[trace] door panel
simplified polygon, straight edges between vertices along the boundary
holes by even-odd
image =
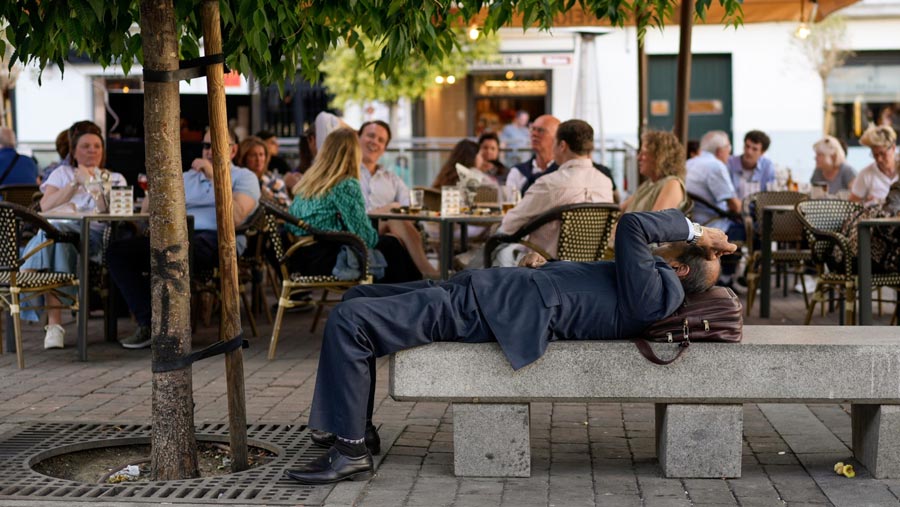
[[[692,58],[691,83],[691,101],[689,105],[689,139],[699,139],[705,133],[711,130],[724,130],[731,138],[732,100],[732,86],[731,55],[727,54],[722,55],[696,54]],[[677,55],[650,55],[648,71],[649,127],[656,130],[671,130],[674,124],[675,106],[675,94],[677,70]]]

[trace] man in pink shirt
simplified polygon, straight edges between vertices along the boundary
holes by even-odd
[[[553,156],[556,163],[560,165],[559,169],[538,179],[531,185],[520,203],[506,214],[499,228],[498,233],[511,234],[536,217],[553,208],[563,205],[589,202],[598,203],[613,203],[613,187],[611,179],[594,168],[591,158],[594,133],[592,127],[582,120],[570,120],[559,124],[553,148]],[[534,231],[528,238],[530,242],[542,248],[552,256],[556,256],[560,224],[555,220]],[[493,256],[493,266],[516,266],[523,247],[519,245],[510,245],[496,249]]]

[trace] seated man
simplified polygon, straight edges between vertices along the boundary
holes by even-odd
[[[110,276],[120,290],[130,309],[135,316],[138,326],[132,335],[118,340],[124,348],[134,349],[143,348],[150,346],[151,301],[150,270],[150,237],[142,236],[112,242],[108,247],[107,256]],[[189,170],[183,173],[186,207],[186,214],[194,216],[194,234],[190,241],[193,251],[193,272],[211,271],[218,266],[218,240],[213,179],[212,150],[208,130],[203,137],[202,157],[194,159]],[[232,162],[231,171],[233,202],[233,217],[235,226],[244,222],[257,207],[260,196],[259,182],[255,174],[247,169],[235,166]],[[236,153],[238,146],[236,134],[229,129],[231,160]],[[236,239],[238,256],[246,246],[246,238],[239,235]],[[144,199],[144,209],[147,209],[148,199]]]
[[[23,156],[16,151],[16,137],[14,132],[11,128],[5,127],[0,127],[0,185],[27,184],[37,184],[38,169],[34,160],[28,156]]]
[[[588,202],[613,203],[613,187],[611,179],[595,169],[590,157],[593,149],[593,128],[582,120],[569,120],[558,125],[553,146],[553,158],[560,164],[558,168],[535,181],[521,201],[505,215],[497,232],[511,234],[538,216],[558,206]],[[556,257],[560,225],[557,220],[539,228],[529,235],[529,241],[552,256]],[[493,265],[510,267],[518,264],[518,257],[526,252],[523,246],[512,244],[497,249],[493,255]]]
[[[513,368],[518,370],[540,358],[552,340],[624,339],[638,336],[647,326],[673,313],[682,304],[685,293],[703,292],[713,285],[719,274],[719,256],[735,251],[722,231],[691,224],[679,210],[623,214],[617,230],[616,262],[543,262],[525,259],[538,269],[504,268],[465,271],[445,282],[422,281],[396,285],[370,285],[354,287],[344,295],[345,301],[332,310],[326,326],[309,422],[310,427],[334,433],[334,444],[324,456],[301,469],[287,472],[287,476],[304,484],[325,484],[347,479],[365,479],[373,475],[373,462],[367,447],[378,448],[378,437],[371,420],[374,400],[375,358],[434,341],[452,341],[472,343],[497,341]],[[653,251],[648,244],[670,242]]]
[[[700,141],[701,154],[687,161],[685,187],[690,197],[694,199],[693,218],[699,223],[725,231],[729,239],[735,241],[743,241],[747,238],[742,220],[720,216],[727,212],[739,215],[742,210],[742,202],[736,191],[726,164],[732,147],[728,135],[724,131],[714,130],[705,134]],[[739,254],[723,260],[722,273],[719,284],[731,287],[737,292],[744,292],[744,288],[736,286],[733,279],[740,258]],[[699,201],[702,200],[716,208],[716,210]]]

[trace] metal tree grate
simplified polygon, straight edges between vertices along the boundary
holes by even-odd
[[[308,463],[323,453],[323,449],[312,446],[308,430],[300,426],[269,424],[248,425],[248,443],[274,452],[278,456],[269,463],[247,471],[214,477],[172,481],[108,484],[90,484],[49,477],[30,469],[34,464],[57,455],[94,448],[149,443],[150,426],[45,422],[28,423],[0,437],[0,499],[63,499],[78,502],[102,502],[191,503],[292,505],[303,504],[322,504],[334,486],[302,486],[283,477],[284,471]],[[197,425],[198,441],[228,442],[228,424]]]

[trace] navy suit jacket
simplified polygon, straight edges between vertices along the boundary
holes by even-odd
[[[634,337],[651,324],[673,313],[684,300],[683,288],[673,269],[661,258],[653,256],[648,244],[654,242],[684,241],[689,237],[689,226],[682,212],[673,209],[659,212],[629,213],[621,215],[616,232],[616,261],[583,263],[567,262],[551,262],[538,269],[524,268],[497,268],[462,272],[459,277],[468,278],[484,318],[514,369],[519,369],[540,358],[553,340],[624,339]]]

